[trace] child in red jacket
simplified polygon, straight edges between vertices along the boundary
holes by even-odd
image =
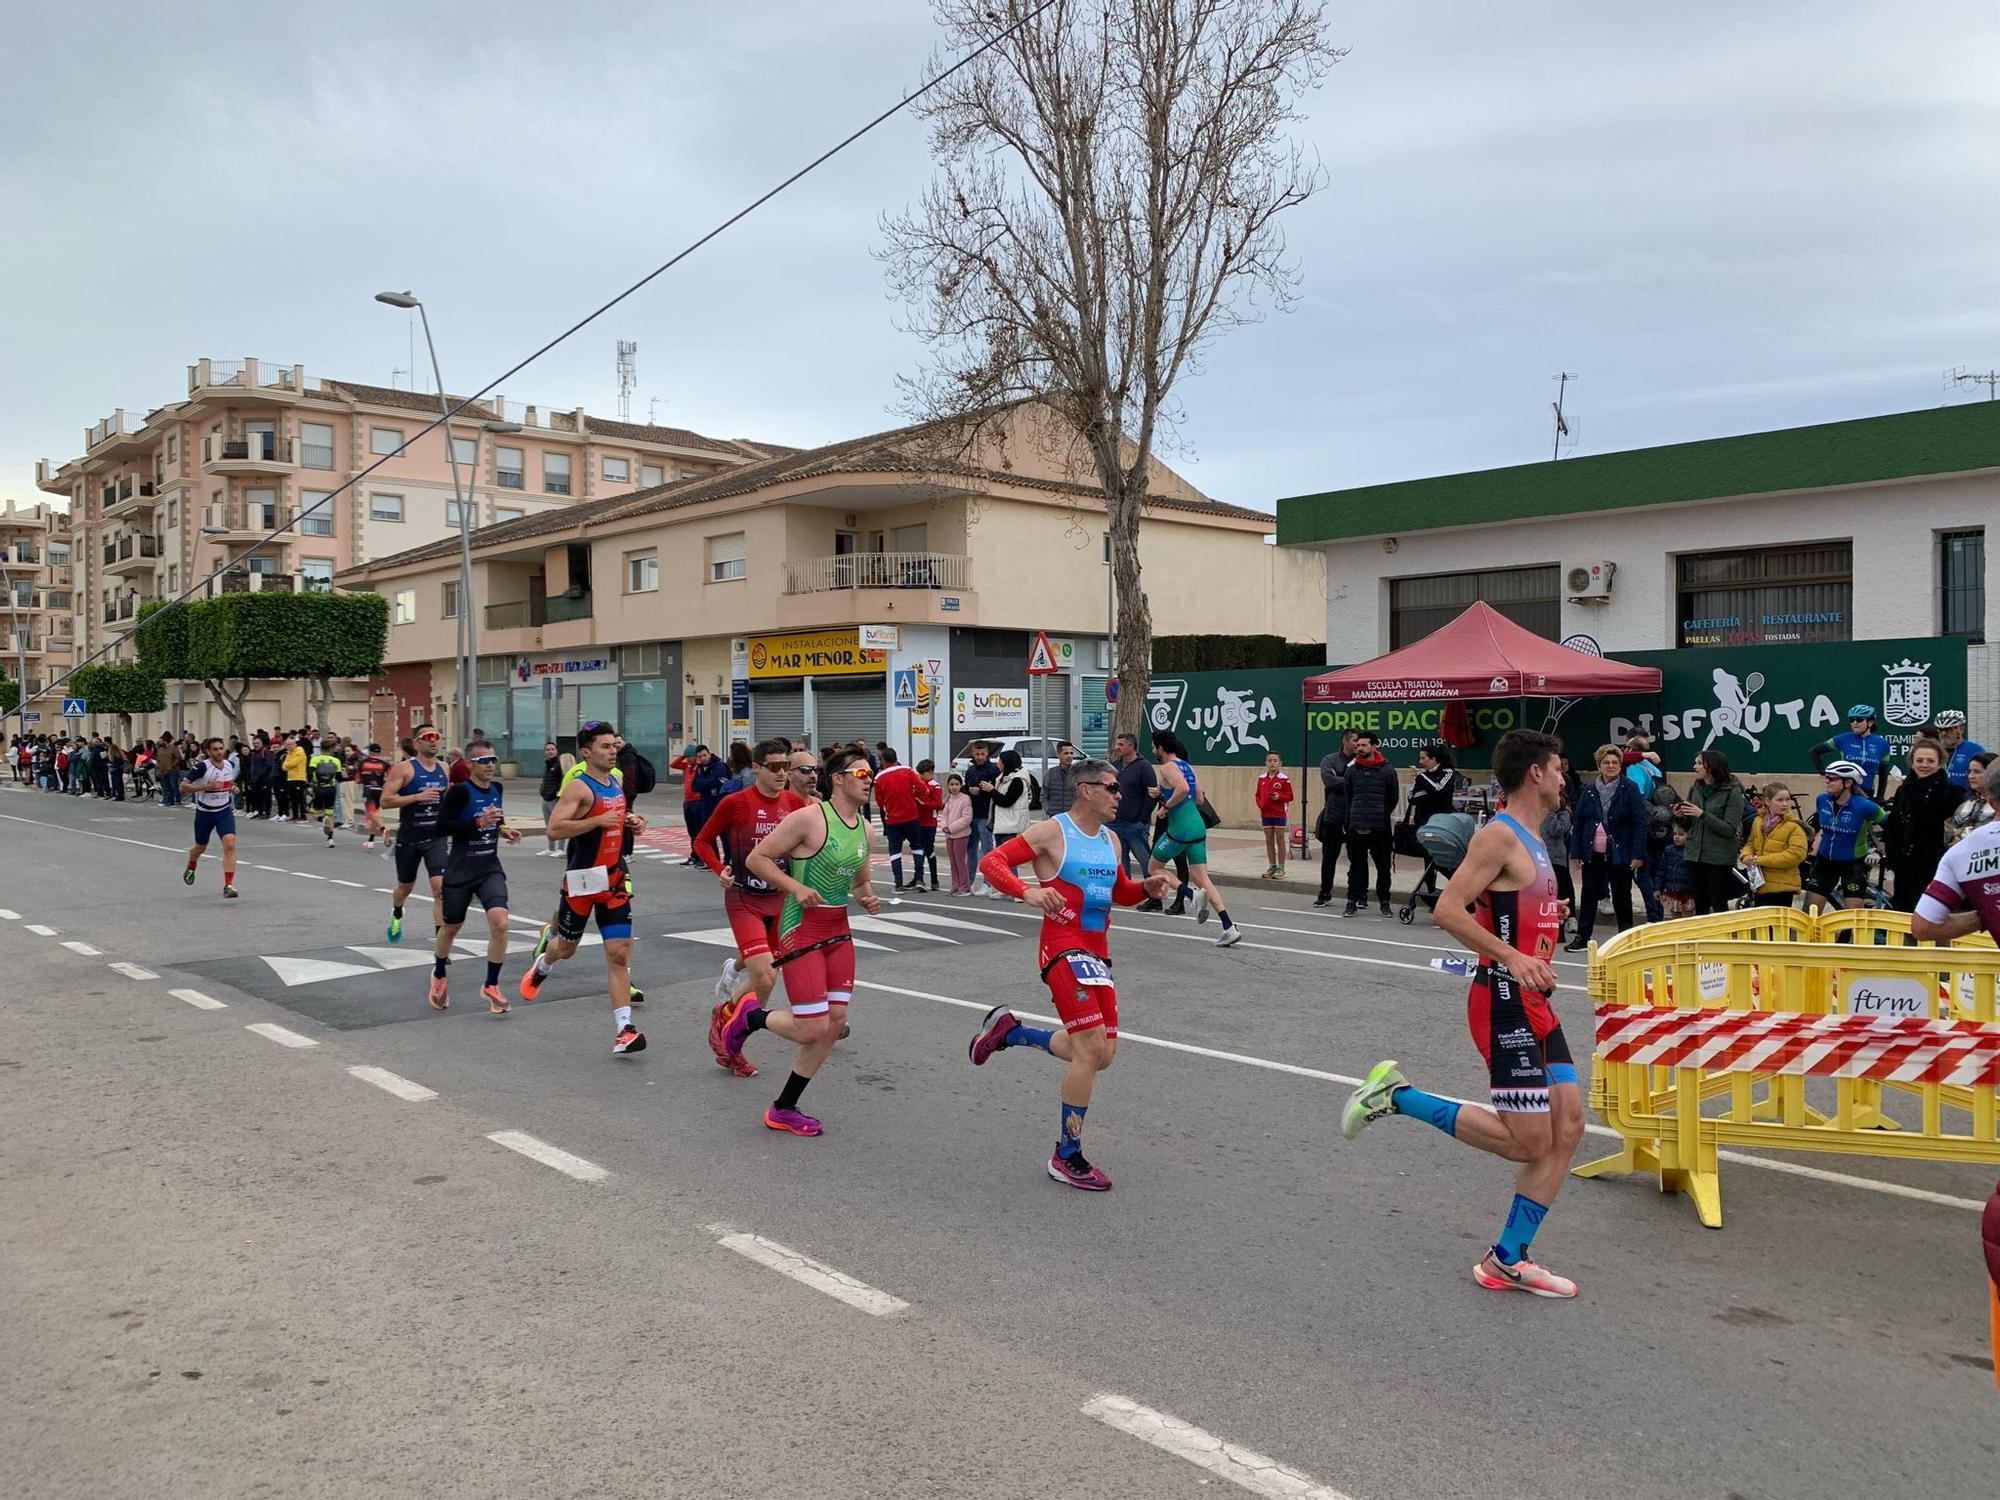
[[[1294,790],[1288,774],[1283,770],[1280,755],[1273,751],[1266,756],[1264,772],[1256,780],[1254,796],[1263,829],[1269,865],[1264,878],[1277,879],[1283,877],[1289,804],[1294,800]]]

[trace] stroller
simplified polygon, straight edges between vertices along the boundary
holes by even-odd
[[[1424,854],[1426,877],[1437,875],[1450,876],[1464,858],[1479,825],[1477,819],[1470,813],[1454,812],[1435,815],[1415,831],[1415,837]],[[1413,924],[1419,900],[1427,910],[1436,908],[1437,892],[1412,892],[1409,903],[1397,911],[1398,919],[1405,924]]]

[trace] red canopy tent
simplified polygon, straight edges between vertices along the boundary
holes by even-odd
[[[1302,696],[1306,703],[1542,697],[1564,698],[1660,692],[1663,676],[1657,668],[1634,666],[1563,646],[1532,633],[1481,602],[1475,602],[1459,617],[1419,641],[1372,660],[1303,679]]]

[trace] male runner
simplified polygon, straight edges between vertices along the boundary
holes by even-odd
[[[429,1002],[434,1009],[448,1009],[448,970],[455,941],[477,895],[488,926],[486,976],[481,991],[493,1015],[506,1015],[511,1007],[498,986],[508,941],[508,888],[496,846],[501,835],[511,844],[519,843],[519,831],[504,826],[501,786],[494,780],[499,758],[490,742],[476,739],[464,747],[470,773],[466,781],[449,787],[442,801],[438,827],[451,840],[438,899],[439,924],[434,947],[434,969],[429,988]]]
[[[1108,826],[1118,807],[1119,783],[1115,769],[1106,761],[1091,758],[1075,765],[1070,776],[1074,798],[1069,812],[1034,824],[985,856],[978,867],[991,887],[1044,911],[1037,962],[1064,1028],[1059,1032],[1025,1026],[1003,1005],[989,1011],[967,1049],[973,1065],[983,1065],[995,1050],[1024,1045],[1038,1048],[1067,1063],[1059,1091],[1062,1127],[1047,1169],[1050,1178],[1087,1191],[1108,1191],[1112,1180],[1081,1153],[1081,1132],[1096,1075],[1110,1065],[1116,1049],[1118,1015],[1108,950],[1108,921],[1112,905],[1133,906],[1162,897],[1172,882],[1166,872],[1154,872],[1143,885],[1123,874],[1120,848]],[[1016,866],[1032,863],[1040,887],[1031,890],[1014,873]]]
[[[363,824],[365,836],[363,851],[373,851],[377,836],[386,836],[380,816],[381,800],[385,781],[391,766],[383,756],[379,744],[371,743],[356,763],[356,776],[364,801]]]
[[[393,849],[397,881],[392,896],[392,914],[385,932],[390,943],[402,941],[404,905],[414,886],[420,862],[428,873],[435,921],[445,852],[436,840],[442,799],[449,785],[447,772],[437,759],[443,736],[427,721],[416,726],[413,739],[414,759],[397,763],[385,776],[381,804],[385,809],[402,810]]]
[[[583,770],[563,786],[547,825],[547,836],[569,842],[562,893],[553,924],[544,930],[532,962],[520,982],[521,999],[532,1003],[554,964],[574,955],[594,911],[607,965],[607,986],[615,1027],[613,1055],[628,1055],[646,1049],[646,1038],[631,1022],[635,993],[630,977],[632,938],[631,901],[621,849],[624,833],[644,831],[645,819],[628,811],[623,792],[613,772],[620,739],[612,725],[594,722],[579,730],[578,749]]]
[[[821,783],[819,759],[810,750],[802,747],[791,751],[790,789],[807,802],[824,801],[824,793]]]
[[[308,760],[308,781],[311,791],[313,816],[322,826],[328,849],[334,848],[334,835],[337,818],[337,797],[345,766],[337,751],[338,742],[330,737],[322,742]]]
[[[847,901],[851,892],[871,917],[881,910],[870,880],[867,830],[862,813],[874,778],[864,756],[843,750],[829,760],[830,799],[789,813],[747,857],[750,874],[785,893],[779,924],[778,966],[784,968],[789,1012],[768,1012],[753,989],[727,1010],[717,1050],[726,1057],[740,1056],[747,1036],[766,1028],[797,1045],[797,1055],[784,1089],[763,1116],[767,1127],[809,1137],[822,1134],[823,1123],[797,1109],[801,1095],[830,1053],[846,1020],[855,974],[854,950],[847,917]],[[779,863],[790,859],[789,874]]]
[[[790,813],[806,806],[806,800],[788,788],[789,756],[781,741],[766,739],[752,749],[754,783],[724,797],[694,840],[693,851],[720,879],[724,887],[723,903],[743,967],[735,959],[725,960],[709,1031],[709,1042],[719,1064],[746,1078],[757,1070],[739,1055],[731,1056],[719,1048],[725,1013],[744,988],[755,989],[760,1006],[768,1004],[776,982],[773,954],[784,897],[747,870],[747,856]]]
[[[236,835],[234,799],[238,767],[237,758],[227,755],[221,737],[210,737],[204,744],[204,757],[184,774],[183,788],[192,794],[194,806],[194,839],[183,876],[184,884],[194,885],[197,865],[213,833],[221,835],[223,897],[234,899],[240,896],[234,885],[236,865]]]
[[[1868,845],[1871,831],[1886,821],[1888,813],[1860,791],[1865,769],[1854,762],[1842,760],[1828,765],[1822,774],[1827,788],[1817,799],[1813,823],[1817,831],[1813,860],[1803,881],[1807,908],[1816,914],[1838,899],[1845,909],[1862,909],[1868,905]]]
[[[610,779],[623,790],[625,783],[625,773],[616,762],[625,759],[628,742],[613,729],[616,748]],[[634,836],[629,828],[621,841],[621,857],[627,862],[623,888],[629,899],[632,895],[631,858],[634,847]],[[560,786],[564,787],[588,769],[584,759],[576,758],[560,779]],[[531,955],[531,961],[541,956],[554,929],[555,922],[553,917],[541,930],[536,947]],[[647,995],[634,983],[629,989],[629,1002],[634,1005],[644,1004]],[[598,726],[601,721],[590,720],[582,726],[586,730]],[[629,812],[632,799],[628,796],[627,807]],[[561,900],[559,895],[558,910],[559,915]],[[554,851],[559,855],[565,851]]]
[[[1575,1297],[1576,1283],[1540,1268],[1526,1256],[1533,1238],[1554,1200],[1585,1124],[1573,1059],[1549,999],[1557,982],[1549,961],[1559,940],[1568,904],[1557,898],[1553,865],[1535,833],[1561,796],[1560,740],[1543,733],[1515,729],[1500,739],[1491,762],[1506,807],[1474,835],[1466,856],[1439,897],[1433,919],[1481,959],[1468,1000],[1468,1024],[1489,1070],[1491,1109],[1441,1098],[1411,1086],[1393,1060],[1378,1063],[1345,1105],[1342,1132],[1350,1140],[1366,1125],[1389,1114],[1411,1115],[1474,1147],[1519,1163],[1513,1202],[1498,1239],[1473,1271],[1474,1282],[1486,1289],[1515,1289],[1550,1298]]]
[[[1887,738],[1875,732],[1875,710],[1872,705],[1854,704],[1848,711],[1849,730],[1813,747],[1809,753],[1814,767],[1819,770],[1827,757],[1856,764],[1862,771],[1861,786],[1864,792],[1879,803],[1886,791],[1890,745]]]

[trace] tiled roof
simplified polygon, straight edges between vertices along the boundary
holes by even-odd
[[[658,425],[623,422],[585,415],[590,436],[614,438],[643,443],[652,443],[705,450],[741,458],[748,449],[751,456],[762,457],[773,451],[789,451],[766,445],[739,444],[730,440],[711,438],[691,430]]]
[[[433,416],[439,414],[439,398],[432,394],[376,386],[343,380],[321,379],[320,389],[335,391],[361,403],[420,411]],[[468,420],[494,420],[496,413],[483,403],[475,402],[466,406],[458,415]],[[455,407],[463,398],[451,396],[446,399]]]
[[[1031,488],[1066,495],[1102,506],[1102,493],[1097,488],[925,457],[920,450],[923,438],[939,424],[919,424],[806,450],[795,450],[732,469],[480,528],[474,534],[475,546],[492,547],[563,532],[582,525],[599,525],[740,496],[770,487],[839,474],[892,474],[969,479],[993,484]],[[1145,510],[1271,523],[1270,513],[1213,501],[1154,496],[1145,501]],[[397,566],[456,555],[458,543],[453,538],[382,558],[355,570]]]

